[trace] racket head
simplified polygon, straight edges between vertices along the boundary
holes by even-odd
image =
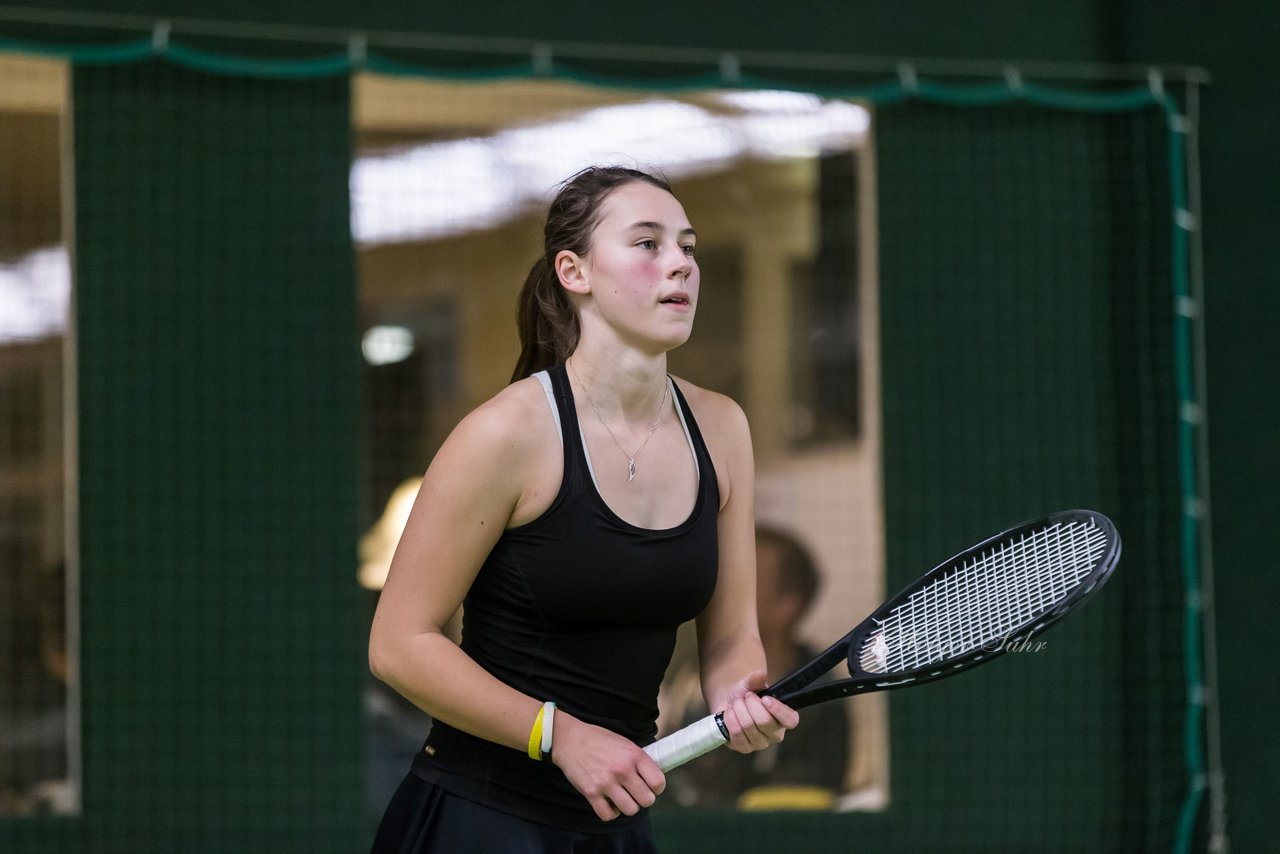
[[[848,636],[848,671],[859,688],[887,688],[943,678],[995,658],[1044,631],[1088,599],[1108,580],[1120,557],[1121,541],[1114,525],[1104,514],[1089,510],[1067,510],[1015,526],[964,551],[934,567],[881,606]]]

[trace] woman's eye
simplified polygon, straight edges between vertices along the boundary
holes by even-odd
[[[650,249],[657,249],[657,244],[655,240],[649,239],[645,239],[640,241],[637,245],[643,248]]]
[[[690,256],[694,256],[696,251],[695,246],[691,244],[683,245],[683,249],[686,255]]]

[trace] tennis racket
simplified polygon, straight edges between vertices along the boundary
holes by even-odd
[[[760,692],[761,696],[773,696],[796,709],[850,695],[917,685],[947,677],[987,662],[1045,630],[1088,599],[1108,579],[1120,556],[1121,541],[1112,522],[1102,513],[1074,509],[1025,523],[981,542],[922,575],[812,661]],[[721,714],[715,713],[644,748],[664,773],[727,742],[729,734]],[[850,677],[808,687],[842,661],[846,661]]]

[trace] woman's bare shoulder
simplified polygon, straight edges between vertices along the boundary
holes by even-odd
[[[672,376],[675,383],[688,402],[704,433],[723,434],[727,437],[749,440],[748,426],[745,415],[740,405],[730,397],[724,394],[700,387],[682,378]]]
[[[483,446],[498,452],[510,451],[521,452],[544,441],[543,429],[552,427],[544,388],[537,379],[530,377],[510,384],[470,412],[455,428],[453,436],[471,445]]]

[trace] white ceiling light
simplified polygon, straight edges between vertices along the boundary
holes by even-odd
[[[409,329],[399,326],[376,326],[369,329],[365,334],[362,341],[362,352],[367,363],[375,366],[393,364],[404,360],[413,352],[415,344],[413,333]]]
[[[673,178],[722,170],[736,158],[748,156],[770,159],[813,156],[826,148],[856,144],[869,130],[869,111],[858,105],[795,92],[726,92],[717,99],[739,113],[724,115],[691,104],[665,99],[595,108],[562,120],[464,140],[420,145],[401,152],[360,157],[352,168],[353,234],[358,243],[369,245],[432,239],[500,224],[547,202],[548,193],[562,180],[590,164],[611,164],[658,170]]]
[[[9,264],[0,264],[0,343],[37,339],[61,334],[65,330],[70,296],[70,270],[68,258],[64,249],[60,246],[43,248],[30,253]]]

